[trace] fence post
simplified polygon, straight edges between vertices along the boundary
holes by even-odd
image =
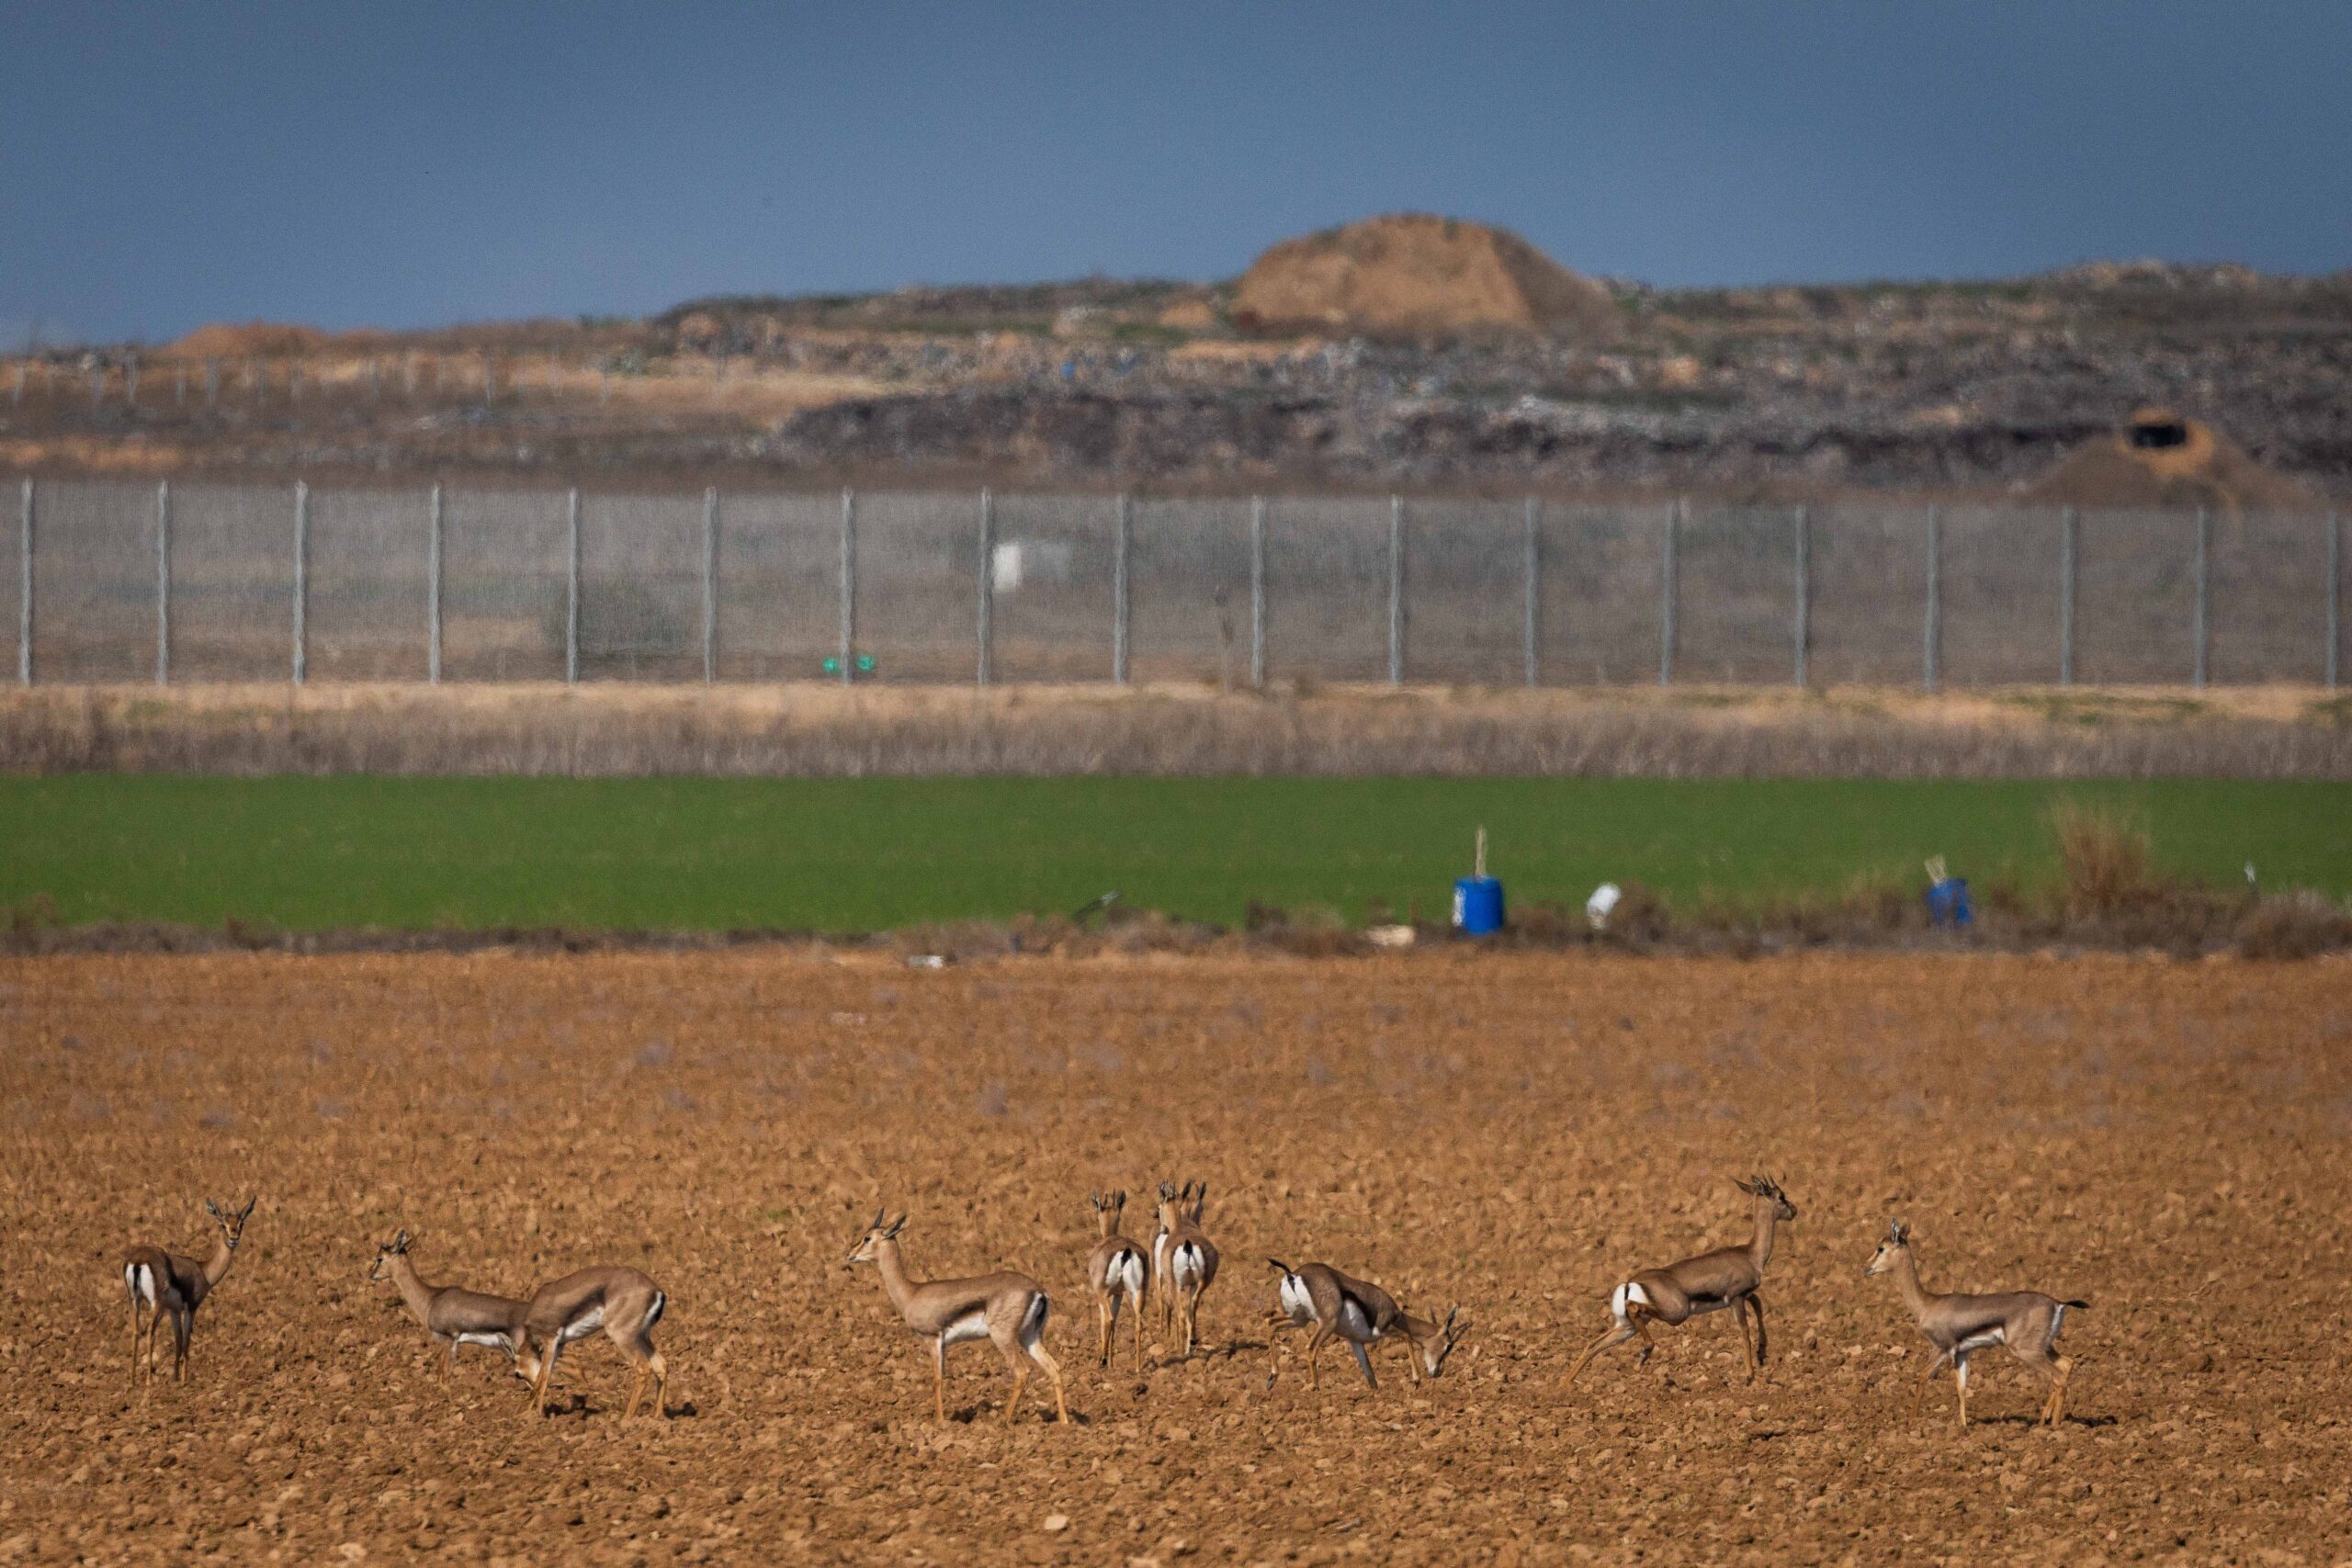
[[[1261,689],[1265,680],[1265,567],[1266,504],[1262,497],[1253,495],[1250,529],[1251,660],[1251,685],[1253,690]]]
[[[1810,540],[1809,508],[1799,504],[1794,513],[1794,548],[1795,598],[1793,632],[1795,684],[1801,690],[1807,687],[1811,596],[1810,590]]]
[[[309,493],[306,482],[297,480],[294,492],[295,516],[293,578],[293,638],[291,679],[296,685],[305,683],[307,672],[307,612],[309,547]]]
[[[1679,591],[1678,533],[1684,502],[1679,498],[1667,504],[1662,548],[1662,611],[1659,684],[1671,684],[1678,635]]]
[[[579,677],[582,547],[579,491],[574,486],[567,493],[568,543],[566,619],[566,684],[576,684]]]
[[[2342,521],[2335,513],[2328,513],[2328,655],[2324,662],[2329,692],[2335,690],[2335,650],[2343,642],[2343,619],[2345,615],[2343,580],[2343,554],[2346,546]],[[24,559],[24,580],[26,583],[26,608],[30,622],[30,606],[33,603],[33,551],[28,544]],[[24,484],[24,507],[27,518],[33,514],[33,482],[27,479]],[[26,542],[33,538],[33,529],[26,525]],[[29,634],[25,647],[34,647]]]
[[[2075,640],[2075,622],[2077,572],[2076,559],[2078,519],[2075,507],[2068,506],[2063,511],[2061,549],[2061,637],[2060,683],[2070,687],[2074,682]]]
[[[443,671],[443,624],[444,492],[438,481],[431,488],[428,551],[428,682],[440,683]]]
[[[1403,682],[1405,645],[1404,563],[1404,516],[1401,497],[1391,495],[1388,560],[1388,682],[1394,687]]]
[[[2210,644],[2210,513],[2200,505],[2196,512],[2195,536],[2193,636],[2194,639],[2193,686],[2201,690],[2208,684]]]
[[[992,492],[985,488],[980,491],[979,520],[979,555],[977,577],[977,683],[984,687],[992,682],[992,628],[993,560],[995,527]]]
[[[1524,592],[1522,632],[1523,684],[1532,688],[1539,682],[1539,615],[1540,590],[1539,501],[1531,495],[1523,502],[1523,571]]]
[[[719,513],[719,498],[716,487],[707,489],[704,496],[701,585],[702,604],[702,654],[704,684],[715,682],[717,649],[717,583]]]
[[[17,621],[17,677],[20,684],[29,686],[34,681],[32,643],[34,624],[34,564],[35,481],[28,476],[22,480],[19,518],[20,580]],[[2333,669],[2333,639],[2331,636],[2329,668]]]
[[[168,479],[159,481],[157,491],[157,635],[155,682],[159,685],[168,684],[169,676],[170,641],[171,527],[170,485]]]
[[[1927,595],[1923,650],[1923,688],[1931,693],[1939,688],[1941,623],[1940,546],[1941,542],[1940,510],[1931,503],[1927,512]]]
[[[1129,681],[1130,637],[1130,569],[1131,508],[1130,498],[1123,492],[1117,499],[1114,556],[1114,681],[1124,685]]]
[[[855,521],[854,491],[845,487],[842,493],[839,574],[839,671],[841,682],[846,687],[853,680],[853,651],[854,637],[854,547]]]

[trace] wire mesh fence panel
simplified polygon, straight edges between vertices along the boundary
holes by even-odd
[[[1137,500],[1133,507],[1130,562],[1132,648],[1131,674],[1136,681],[1207,681],[1230,688],[1247,687],[1250,677],[1250,504],[1246,500]]]
[[[1539,513],[1538,676],[1542,683],[1580,685],[1655,682],[1659,666],[1665,506],[1590,506],[1546,502]]]
[[[2062,518],[2058,512],[1954,505],[1941,510],[1941,684],[2052,683],[2059,679],[2062,614]]]
[[[976,491],[947,494],[860,492],[855,502],[855,657],[874,662],[858,676],[890,682],[969,682],[976,678],[979,497]]]
[[[307,610],[307,678],[315,681],[423,681],[429,673],[430,500],[426,491],[311,491]]]
[[[0,682],[15,682],[18,677],[18,642],[22,581],[20,564],[22,558],[21,510],[26,479],[21,476],[0,476]]]
[[[1796,528],[1792,509],[1718,506],[1693,502],[1689,506],[1679,531],[1677,548],[1679,592],[1676,680],[1706,682],[1786,682],[1793,679]]]
[[[1106,680],[1112,674],[1116,499],[1109,496],[1000,495],[994,499],[991,581],[992,680],[1063,682]]]
[[[565,495],[561,491],[447,491],[445,500],[443,602],[445,677],[453,680],[520,681],[565,679],[570,540]]]
[[[2085,511],[2079,522],[2075,681],[2087,683],[2186,683],[2194,669],[2195,527],[2193,515],[2149,512]]]
[[[720,680],[765,682],[830,678],[823,664],[839,652],[841,501],[838,494],[763,494],[723,492],[719,500],[717,547],[717,674]]]
[[[579,639],[581,678],[698,682],[702,677],[703,500],[700,495],[583,495],[582,502],[582,570]]]
[[[2215,514],[2211,521],[2211,679],[2218,682],[2316,682],[2325,678],[2327,521],[2325,515],[2255,513],[2240,515]]]
[[[36,591],[34,653],[37,679],[47,682],[122,682],[152,679],[155,671],[157,582],[156,493],[153,484],[43,480],[37,483]]]
[[[1922,679],[1927,594],[1928,514],[1926,510],[1832,504],[1809,509],[1810,646],[1807,679],[1815,683],[1914,684]]]
[[[175,485],[171,497],[171,671],[174,681],[283,681],[290,678],[296,507],[292,483],[281,487]]]
[[[1269,679],[1350,682],[1383,681],[1387,678],[1389,502],[1378,498],[1335,499],[1288,497],[1268,499],[1265,545],[1266,657]],[[1246,679],[1249,632],[1246,597],[1242,605],[1240,675]],[[1246,595],[1248,561],[1241,565]]]
[[[1520,685],[1525,681],[1525,526],[1522,502],[1413,501],[1405,504],[1403,590],[1406,614],[1403,674],[1406,681],[1489,685]]]

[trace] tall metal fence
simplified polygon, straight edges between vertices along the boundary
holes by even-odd
[[[1062,682],[1193,680],[1248,688],[1278,682],[1566,685],[1657,682],[1896,684],[2338,682],[2346,568],[2338,517],[1843,503],[1801,507],[1291,497],[1231,500],[906,492],[631,494],[448,488],[398,490],[26,479],[17,487],[17,546],[0,557],[0,601],[17,606],[16,678],[29,682],[264,681]]]

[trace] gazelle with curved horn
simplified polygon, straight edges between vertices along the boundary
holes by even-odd
[[[2062,1300],[2036,1292],[1972,1294],[1928,1292],[1920,1284],[1908,1226],[1894,1220],[1865,1269],[1865,1277],[1892,1273],[1905,1305],[1936,1350],[1915,1382],[1914,1404],[1928,1379],[1949,1361],[1953,1367],[1958,1393],[1960,1426],[1966,1428],[1970,1356],[1976,1350],[1998,1344],[2045,1380],[2050,1389],[2037,1419],[2053,1427],[2062,1419],[2073,1362],[2054,1349],[2067,1311],[2090,1305],[2081,1299]]]
[[[209,1258],[202,1261],[150,1246],[132,1247],[124,1257],[121,1270],[130,1308],[132,1340],[131,1381],[153,1383],[156,1329],[167,1319],[175,1335],[174,1382],[185,1381],[196,1311],[228,1272],[246,1224],[257,1201],[257,1197],[232,1213],[207,1198],[203,1208],[219,1230]]]
[[[1114,1327],[1123,1308],[1132,1314],[1136,1367],[1140,1372],[1143,1363],[1143,1322],[1147,1279],[1147,1259],[1142,1248],[1120,1233],[1119,1223],[1128,1195],[1123,1190],[1107,1194],[1090,1192],[1090,1201],[1097,1215],[1101,1238],[1090,1252],[1087,1267],[1088,1282],[1095,1296],[1098,1312],[1098,1366],[1111,1366]]]
[[[392,1282],[403,1304],[436,1345],[446,1346],[445,1375],[454,1373],[460,1346],[480,1345],[504,1351],[513,1359],[528,1307],[524,1301],[449,1285],[435,1286],[421,1280],[409,1257],[411,1235],[404,1229],[379,1248],[368,1277],[369,1283]]]
[[[1270,1357],[1266,1387],[1272,1388],[1278,1372],[1276,1336],[1295,1329],[1312,1329],[1306,1352],[1311,1389],[1319,1386],[1316,1356],[1324,1343],[1336,1337],[1347,1343],[1368,1386],[1377,1387],[1368,1348],[1390,1337],[1408,1343],[1408,1365],[1414,1382],[1442,1376],[1444,1363],[1469,1325],[1461,1322],[1459,1306],[1451,1309],[1442,1324],[1417,1317],[1405,1311],[1385,1291],[1317,1262],[1293,1269],[1277,1259],[1268,1258],[1279,1274],[1276,1308],[1268,1314]]]
[[[960,1280],[916,1281],[905,1270],[897,1239],[906,1224],[906,1214],[886,1223],[884,1210],[879,1212],[847,1257],[847,1264],[872,1263],[876,1267],[887,1296],[910,1330],[930,1342],[934,1371],[935,1415],[944,1423],[944,1387],[945,1353],[951,1346],[985,1337],[996,1345],[1015,1382],[1004,1413],[1008,1424],[1015,1418],[1032,1365],[1043,1371],[1053,1384],[1056,1411],[1062,1423],[1069,1420],[1057,1361],[1044,1348],[1043,1338],[1051,1300],[1035,1280],[1009,1270]]]
[[[602,1330],[634,1369],[623,1420],[635,1416],[649,1382],[654,1386],[650,1412],[666,1416],[667,1368],[665,1359],[652,1343],[651,1331],[666,1311],[667,1296],[650,1277],[631,1267],[593,1266],[542,1286],[530,1298],[514,1340],[515,1373],[533,1384],[533,1413],[543,1414],[556,1365],[563,1347]]]
[[[1172,1325],[1182,1332],[1182,1354],[1189,1357],[1197,1344],[1199,1301],[1218,1274],[1219,1253],[1199,1224],[1205,1203],[1206,1182],[1188,1182],[1180,1190],[1164,1181],[1159,1185],[1159,1229],[1154,1241],[1154,1286],[1159,1292],[1161,1325],[1164,1331]]]
[[[1747,1374],[1751,1382],[1766,1362],[1765,1314],[1757,1292],[1773,1249],[1777,1224],[1794,1220],[1798,1212],[1775,1180],[1758,1176],[1734,1184],[1750,1197],[1754,1228],[1748,1243],[1717,1248],[1661,1269],[1642,1270],[1616,1288],[1610,1298],[1612,1325],[1585,1348],[1567,1373],[1563,1386],[1572,1384],[1587,1365],[1603,1350],[1638,1337],[1644,1344],[1638,1360],[1645,1364],[1655,1347],[1646,1326],[1652,1322],[1675,1326],[1696,1315],[1728,1309],[1734,1311]],[[1747,1325],[1752,1316],[1756,1337],[1751,1346]]]

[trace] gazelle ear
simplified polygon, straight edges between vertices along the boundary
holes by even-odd
[[[1736,1178],[1731,1178],[1735,1187],[1751,1195],[1755,1195],[1756,1190],[1748,1181]]]
[[[217,1220],[223,1217],[215,1201],[207,1198],[204,1202],[204,1207],[207,1213]]]
[[[908,1214],[904,1213],[892,1221],[885,1233],[886,1239],[894,1238],[902,1231],[908,1220]]]
[[[877,1231],[882,1228],[887,1212],[885,1208],[877,1208],[876,1213],[867,1227],[869,1231]]]
[[[404,1254],[408,1249],[411,1240],[410,1233],[403,1228],[399,1231],[389,1251],[397,1254]]]
[[[238,1214],[238,1218],[241,1223],[249,1218],[257,1203],[257,1194],[249,1199]]]

